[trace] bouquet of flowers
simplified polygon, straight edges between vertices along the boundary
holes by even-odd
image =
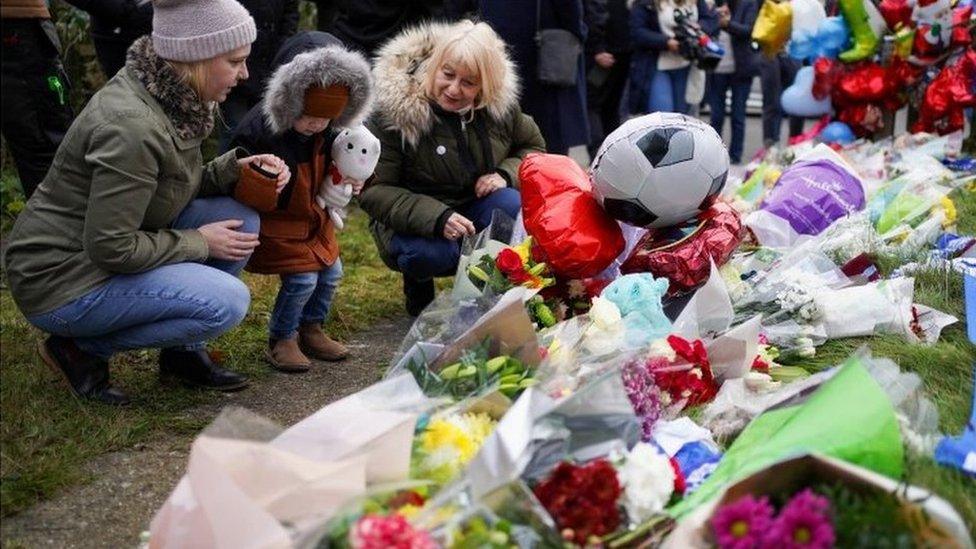
[[[758,496],[747,494],[718,508],[710,520],[711,533],[716,546],[721,549],[732,548],[778,549],[788,548],[828,549],[834,547],[931,547],[955,545],[948,535],[917,506],[901,500],[893,494],[882,491],[859,490],[842,482],[820,482],[792,493]]]
[[[517,358],[506,355],[490,357],[491,339],[487,338],[480,344],[462,353],[458,361],[448,365],[435,372],[427,364],[417,360],[410,360],[406,368],[412,373],[425,394],[432,397],[447,396],[456,401],[472,395],[484,393],[493,387],[514,400],[522,390],[538,383],[533,376],[533,370]]]
[[[671,334],[666,340],[660,340],[652,345],[649,354],[643,358],[625,364],[622,370],[625,389],[637,415],[641,422],[644,440],[649,440],[655,423],[663,417],[672,417],[688,406],[695,406],[711,401],[718,392],[719,386],[712,373],[706,350],[701,340],[689,341]]]
[[[430,421],[420,429],[414,440],[414,449],[411,466],[411,474],[413,478],[430,480],[442,485],[454,479],[475,455],[498,423],[485,413],[461,412],[450,412],[433,416]]]
[[[564,540],[580,545],[599,545],[614,540],[614,544],[621,545],[637,540],[649,533],[648,525],[663,517],[664,508],[684,491],[685,481],[676,463],[653,445],[644,442],[636,444],[630,451],[616,457],[600,458],[581,465],[563,461],[543,480],[532,491],[555,521]]]
[[[528,237],[521,244],[504,248],[494,257],[487,255],[482,256],[477,264],[468,266],[468,277],[480,289],[488,289],[500,295],[514,286],[523,286],[529,288],[540,289],[553,284],[555,280],[548,276],[548,269],[537,247],[533,245],[532,237]]]
[[[367,497],[355,500],[348,505],[346,511],[328,523],[327,533],[319,545],[325,543],[328,547],[366,549],[393,547],[407,549],[424,549],[437,547],[429,533],[412,525],[409,521],[412,517],[416,516],[428,501],[429,487],[423,483],[411,483],[410,487],[379,491]]]

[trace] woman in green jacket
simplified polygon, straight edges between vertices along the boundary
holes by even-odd
[[[460,257],[460,240],[489,225],[493,211],[500,210],[515,218],[521,206],[518,173],[519,162],[530,152],[544,152],[545,143],[535,122],[518,108],[518,76],[499,36],[486,24],[464,21],[454,24],[429,24],[405,31],[380,50],[374,69],[379,114],[371,127],[381,140],[382,152],[375,174],[360,197],[360,205],[372,217],[371,230],[385,264],[403,274],[407,310],[411,315],[418,315],[434,297],[433,277],[453,275]]]
[[[203,343],[241,322],[249,306],[249,289],[236,277],[257,244],[258,214],[229,197],[240,174],[254,164],[279,173],[276,183],[279,189],[289,178],[287,167],[274,155],[248,156],[239,148],[203,165],[201,143],[214,127],[213,111],[238,82],[248,77],[245,61],[256,33],[251,15],[234,0],[155,0],[152,36],[139,39],[129,50],[126,67],[95,94],[68,131],[45,178],[20,215],[10,235],[5,260],[12,295],[29,322],[51,335],[38,348],[44,362],[65,377],[75,394],[110,404],[126,404],[129,398],[108,383],[108,360],[114,353],[130,349],[160,347],[160,372],[194,385],[221,390],[238,390],[247,384],[244,377],[214,364]]]

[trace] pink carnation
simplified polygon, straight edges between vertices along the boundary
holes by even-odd
[[[756,549],[760,547],[764,534],[773,522],[773,509],[766,497],[757,498],[747,495],[734,502],[723,506],[715,514],[711,520],[711,524],[717,545],[722,549]]]
[[[351,547],[358,549],[436,549],[437,545],[426,531],[415,529],[402,515],[394,514],[389,516],[375,515],[366,515],[359,519],[352,528],[349,535]]]

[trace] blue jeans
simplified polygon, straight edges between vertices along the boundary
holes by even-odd
[[[651,82],[649,102],[649,112],[675,112],[687,114],[689,106],[685,99],[690,66],[679,69],[667,70],[656,70]]]
[[[405,276],[417,281],[425,281],[440,276],[451,276],[456,269],[460,256],[461,241],[454,241],[441,237],[424,237],[397,233],[392,238],[389,252],[396,260],[399,270]],[[518,190],[511,188],[502,188],[480,199],[477,199],[456,210],[462,215],[470,219],[479,232],[490,224],[493,210],[500,209],[513,218],[517,217],[521,204],[521,198]]]
[[[281,285],[270,317],[270,338],[276,340],[289,339],[295,336],[300,324],[322,324],[328,315],[335,292],[343,273],[341,260],[337,258],[335,262],[319,271],[281,275]]]
[[[231,329],[243,320],[251,301],[248,287],[236,277],[247,261],[208,260],[205,264],[187,262],[167,265],[140,273],[115,275],[100,287],[52,311],[29,317],[30,322],[45,332],[74,339],[79,348],[88,353],[106,359],[118,352],[133,349],[179,347],[187,349],[202,349],[207,341]],[[187,229],[222,220],[239,219],[245,223],[239,230],[257,234],[259,229],[259,217],[256,212],[228,197],[194,199],[172,224],[175,229]]]
[[[745,78],[732,74],[711,73],[708,88],[708,97],[711,113],[710,123],[721,138],[723,133],[726,110],[726,98],[730,89],[732,94],[731,111],[731,125],[732,131],[729,152],[732,164],[741,164],[742,158],[746,120],[746,105],[752,82],[752,77]]]

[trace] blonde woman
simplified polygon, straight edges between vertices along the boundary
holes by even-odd
[[[403,274],[406,310],[416,316],[434,297],[433,277],[453,275],[459,259],[461,239],[487,226],[494,210],[502,210],[514,219],[520,210],[518,166],[527,153],[545,151],[545,143],[535,122],[521,111],[518,104],[518,79],[502,40],[487,24],[464,21],[452,25],[434,24],[407,30],[380,49],[374,70],[379,114],[372,129],[381,138],[382,154],[373,180],[368,183],[359,200],[372,219],[371,228],[380,253],[387,265]]]
[[[241,322],[249,306],[249,290],[236,276],[258,243],[258,214],[229,197],[240,175],[256,165],[277,173],[278,189],[291,177],[285,164],[272,155],[249,157],[239,148],[204,165],[200,145],[213,128],[215,107],[247,75],[246,60],[257,31],[248,12],[233,0],[156,0],[152,34],[132,44],[125,67],[94,96],[70,128],[47,175],[19,217],[11,233],[5,262],[13,299],[30,322],[50,335],[38,348],[43,361],[66,379],[75,395],[115,405],[128,403],[128,397],[109,383],[108,359],[121,350],[160,347],[160,373],[192,385],[219,390],[237,390],[247,385],[245,377],[214,364],[203,343]]]

